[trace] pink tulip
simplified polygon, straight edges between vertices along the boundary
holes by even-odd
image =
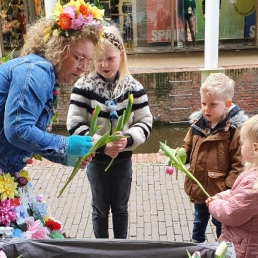
[[[174,168],[170,166],[168,167],[166,167],[166,174],[171,175],[174,173]]]
[[[158,151],[159,156],[160,155],[164,155],[162,150],[160,148]]]

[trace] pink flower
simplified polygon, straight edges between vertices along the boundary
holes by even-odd
[[[171,175],[174,173],[174,168],[170,166],[168,167],[166,167],[166,174]]]
[[[76,6],[67,6],[63,8],[63,13],[68,15],[71,19],[74,19],[75,18],[76,10]]]
[[[58,96],[60,94],[60,90],[54,90],[53,93],[54,96]]]
[[[159,156],[160,155],[164,155],[162,150],[160,148],[158,151]]]
[[[79,14],[77,18],[78,19],[72,19],[71,22],[70,29],[77,30],[81,28],[82,26],[83,25],[87,23],[87,21],[85,17],[81,14]]]
[[[23,233],[23,237],[26,239],[30,239],[34,240],[41,239],[49,239],[49,233],[50,233],[47,228],[43,226],[40,220],[36,220],[36,222],[33,217],[28,217],[25,222],[27,223],[27,231]]]
[[[8,199],[3,200],[5,201],[0,202],[0,224],[2,224],[6,226],[9,226],[12,221],[15,221],[16,218],[16,214],[14,210],[14,206],[13,206],[11,201]]]

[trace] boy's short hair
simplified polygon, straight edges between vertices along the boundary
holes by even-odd
[[[235,84],[234,80],[222,73],[211,73],[205,80],[202,84],[200,88],[200,92],[209,96],[214,96],[218,97],[222,100],[228,100],[233,98],[234,94],[234,90]]]

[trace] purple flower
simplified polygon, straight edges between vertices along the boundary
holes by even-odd
[[[37,195],[35,198],[37,202],[42,202],[44,198],[43,195]]]

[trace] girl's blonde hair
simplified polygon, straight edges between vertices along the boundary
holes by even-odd
[[[25,43],[21,51],[21,56],[27,55],[31,53],[34,53],[43,57],[49,61],[54,67],[55,71],[59,71],[61,67],[63,59],[68,55],[69,55],[70,47],[74,44],[79,40],[89,40],[93,42],[95,46],[97,45],[99,38],[100,33],[98,28],[93,25],[85,25],[81,28],[80,33],[68,37],[57,35],[59,36],[51,36],[47,42],[44,41],[44,31],[46,28],[50,28],[55,24],[55,20],[48,18],[42,18],[28,29]]]
[[[114,98],[116,98],[124,92],[125,81],[125,77],[129,75],[130,77],[130,74],[127,63],[127,56],[122,36],[118,28],[114,25],[109,25],[111,26],[105,26],[103,32],[103,34],[107,33],[107,34],[115,36],[115,43],[110,40],[103,35],[102,39],[100,40],[95,52],[95,57],[93,58],[97,59],[95,60],[102,59],[105,51],[107,47],[114,47],[121,51],[123,51],[123,54],[119,68],[119,77],[116,85],[114,89]],[[118,41],[117,43],[116,41],[117,39]]]
[[[243,126],[245,130],[245,134],[250,140],[250,142],[254,143],[258,143],[258,114],[256,115],[255,115],[246,120],[242,126],[243,129]],[[255,166],[258,166],[258,153],[256,156],[255,154],[253,161]]]
[[[226,101],[232,99],[234,95],[234,91],[235,83],[231,78],[222,73],[211,73],[205,80],[201,86],[200,88],[200,92],[209,96],[215,96],[221,99]]]

